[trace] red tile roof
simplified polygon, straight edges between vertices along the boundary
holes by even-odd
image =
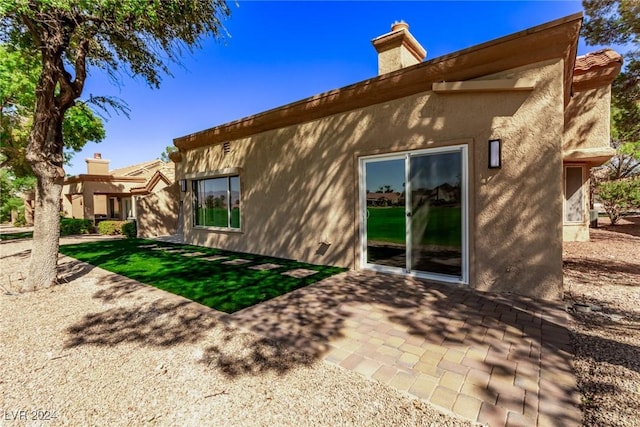
[[[621,68],[623,60],[621,55],[609,48],[605,48],[588,54],[576,57],[573,76],[573,87],[575,91],[579,91],[592,89],[609,85],[618,74]]]
[[[577,56],[574,68],[575,72],[587,71],[595,67],[607,67],[611,65],[617,66],[618,62],[621,66],[623,60],[620,54],[609,48],[605,48],[594,52],[587,53],[587,55]]]

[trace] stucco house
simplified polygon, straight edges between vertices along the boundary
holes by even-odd
[[[173,162],[166,163],[158,159],[153,160],[117,169],[109,169],[110,161],[102,158],[101,153],[95,153],[92,158],[85,159],[88,173],[65,177],[62,193],[61,208],[62,213],[65,217],[91,219],[97,223],[104,219],[124,220],[136,217],[136,200],[158,192],[175,182],[175,168]],[[33,194],[25,200],[27,220],[32,222]]]
[[[379,76],[173,140],[179,151],[171,155],[181,187],[180,198],[185,243],[303,260],[309,262],[422,277],[487,291],[509,292],[551,299],[562,296],[562,240],[588,239],[588,169],[605,161],[614,153],[609,146],[610,84],[621,68],[621,56],[609,49],[576,58],[582,15],[577,14],[424,62],[426,52],[403,22],[394,24],[390,32],[371,41],[378,53]],[[369,192],[381,187],[402,195],[400,206],[373,206]]]

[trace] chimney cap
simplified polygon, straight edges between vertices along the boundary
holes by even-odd
[[[102,159],[101,153],[94,153],[94,154],[93,158],[96,159]]]
[[[405,21],[397,21],[392,24],[390,32],[377,37],[371,41],[378,54],[378,73],[379,75],[398,70],[405,67],[418,64],[425,59],[427,52],[413,36],[408,30],[409,26]]]
[[[391,31],[394,32],[396,31],[407,30],[408,32],[409,26],[405,21],[401,20],[399,21],[395,21],[391,26]]]

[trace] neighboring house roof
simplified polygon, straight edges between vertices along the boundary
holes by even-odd
[[[166,185],[170,185],[173,181],[163,174],[160,170],[156,170],[152,177],[148,180],[144,186],[134,187],[130,190],[132,194],[147,194],[152,192],[157,184],[162,180]]]
[[[374,193],[368,192],[366,196],[367,200],[387,200],[393,202],[398,202],[400,198],[400,195],[396,193],[391,192],[389,193]]]
[[[81,174],[67,177],[63,183],[69,187],[66,187],[65,194],[74,194],[82,192],[82,187],[84,182],[90,182],[117,183],[128,186],[129,190],[124,190],[125,193],[131,192],[133,194],[147,194],[153,191],[154,187],[161,181],[169,185],[175,180],[175,164],[171,162],[166,163],[158,159],[140,163],[126,167],[109,170],[109,174]]]
[[[160,159],[156,159],[154,160],[145,162],[121,168],[115,169],[109,171],[110,175],[115,176],[129,176],[148,175],[152,175],[158,168],[164,164]]]
[[[564,59],[564,103],[566,107],[570,99],[579,32],[582,21],[582,14],[578,13],[539,26],[411,66],[338,89],[327,92],[235,121],[175,139],[173,144],[180,149],[187,150],[250,136],[262,132],[301,123],[431,90],[433,83],[469,80],[546,60]]]
[[[141,163],[121,168],[110,170],[110,175],[117,177],[129,177],[138,176],[151,177],[159,171],[161,172],[163,176],[171,182],[175,179],[175,167],[173,162],[168,162],[166,163],[159,159],[156,159],[151,161]]]

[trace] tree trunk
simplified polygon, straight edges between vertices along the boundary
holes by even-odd
[[[64,112],[57,103],[54,95],[58,73],[49,60],[44,62],[42,74],[36,92],[36,106],[34,114],[34,123],[30,133],[26,156],[37,179],[34,215],[34,231],[28,277],[23,287],[22,291],[32,291],[48,287],[57,283],[57,264],[60,229],[60,200],[64,179],[62,122],[64,118]]]
[[[33,38],[38,43],[42,61],[42,68],[35,92],[35,105],[33,121],[25,156],[37,179],[34,221],[33,243],[28,276],[22,290],[29,291],[45,288],[57,283],[57,265],[60,231],[60,201],[65,174],[63,167],[64,158],[63,154],[64,146],[62,127],[65,113],[81,94],[86,76],[86,57],[89,47],[89,38],[82,40],[73,46],[75,79],[65,70],[63,58],[70,45],[70,38],[77,24],[70,16],[57,7],[48,8],[43,12],[34,3],[30,7],[35,14],[33,18],[24,14],[22,18]]]
[[[31,291],[46,288],[57,283],[57,262],[59,245],[60,223],[60,199],[62,191],[62,179],[38,176],[36,190],[33,241],[28,277],[21,291]]]

